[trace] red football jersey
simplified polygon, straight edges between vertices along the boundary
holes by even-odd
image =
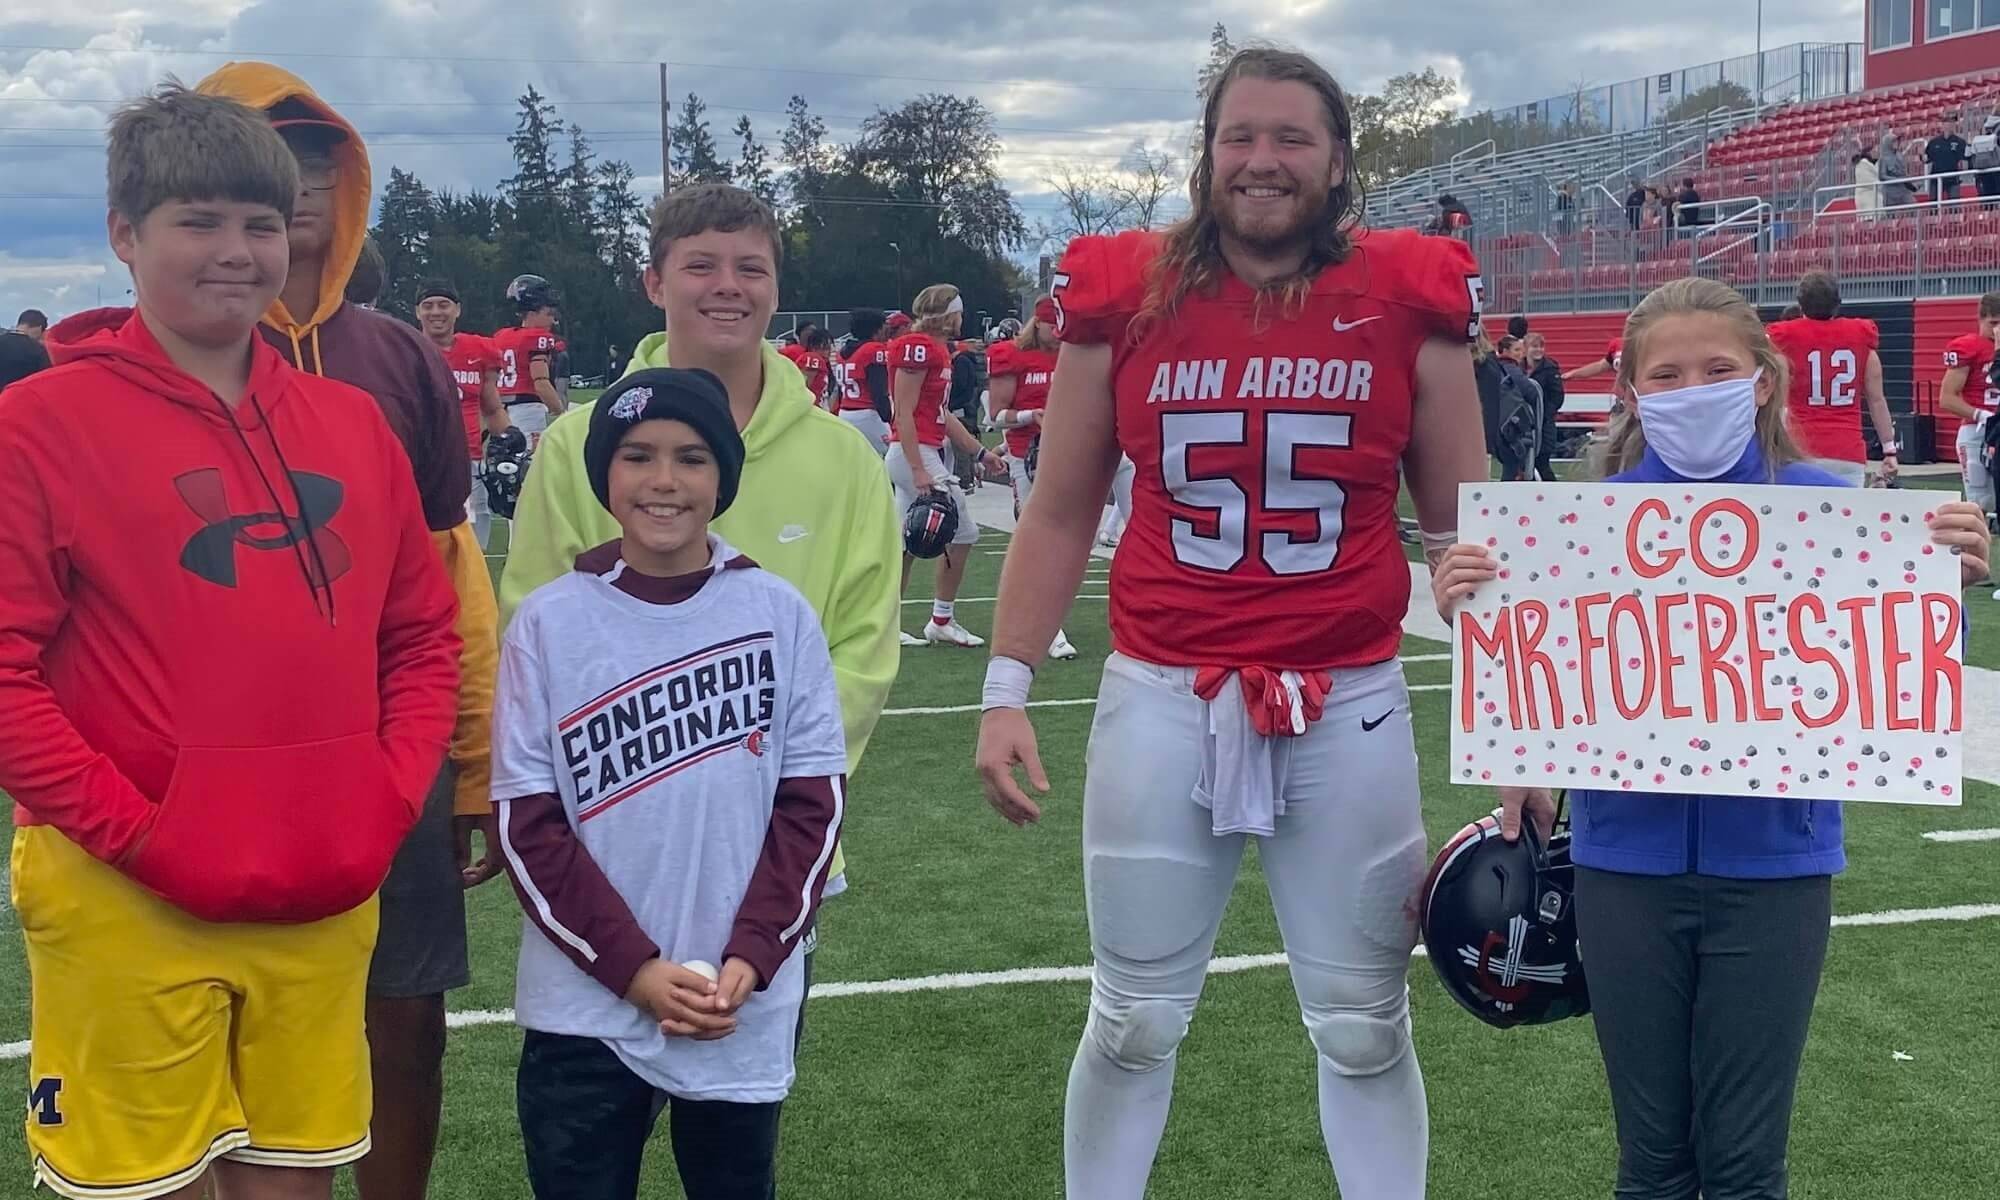
[[[1477,263],[1463,242],[1404,231],[1364,234],[1345,263],[1321,271],[1298,311],[1281,313],[1234,277],[1182,300],[1177,316],[1131,325],[1145,298],[1147,269],[1161,248],[1158,234],[1134,233],[1074,240],[1053,280],[1058,335],[1068,341],[1111,347],[1117,441],[1135,467],[1130,524],[1113,561],[1110,612],[1114,646],[1130,657],[1165,665],[1316,669],[1376,664],[1396,656],[1412,585],[1396,513],[1401,463],[1410,439],[1417,354],[1428,338],[1465,342],[1479,333],[1482,287]]]
[[[988,349],[988,378],[1011,376],[1017,379],[1015,394],[1009,407],[1018,412],[1038,411],[1046,408],[1055,362],[1055,355],[1039,350],[1021,350],[1011,342],[1003,341]],[[1004,438],[1008,453],[1018,459],[1025,459],[1039,430],[1034,425],[1006,429]]]
[[[1875,321],[1857,318],[1812,319],[1803,317],[1771,324],[1768,331],[1775,345],[1789,359],[1791,376],[1786,411],[1796,441],[1809,456],[1855,462],[1867,462],[1860,404],[1869,356],[1879,348],[1880,337]]]
[[[499,330],[491,339],[499,356],[499,392],[502,397],[536,394],[530,364],[535,359],[550,359],[562,343],[547,329],[510,327]]]
[[[1966,367],[1968,371],[1962,397],[1971,405],[1991,411],[2000,411],[2000,388],[1990,381],[1990,367],[1994,357],[1994,345],[1991,339],[1976,333],[1959,336],[1948,344],[1943,355],[1943,364],[1947,371],[1959,367]]]
[[[874,411],[874,405],[867,391],[866,372],[869,365],[887,365],[887,345],[877,341],[869,341],[853,347],[846,360],[835,365],[835,376],[838,389],[837,411]]]
[[[813,351],[802,351],[791,358],[805,379],[807,388],[817,404],[825,397],[830,367],[829,356]]]
[[[451,347],[443,352],[457,385],[470,456],[475,459],[482,457],[481,430],[482,419],[481,392],[483,373],[488,370],[498,370],[501,364],[500,356],[492,342],[480,336],[462,332],[455,334]]]
[[[896,338],[888,347],[887,360],[893,386],[894,372],[903,370],[924,372],[924,377],[914,416],[919,445],[941,447],[945,440],[944,408],[949,392],[952,374],[951,355],[944,341],[929,334],[911,333]],[[891,422],[887,438],[892,443],[899,441],[895,423]]]

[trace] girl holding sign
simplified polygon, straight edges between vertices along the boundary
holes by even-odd
[[[1578,930],[1587,960],[1592,1009],[1614,1104],[1620,1148],[1617,1190],[1620,1196],[1782,1196],[1795,1083],[1831,927],[1831,877],[1845,866],[1839,804],[1762,796],[1728,797],[1572,790]],[[1692,277],[1665,285],[1646,298],[1627,320],[1616,388],[1628,405],[1615,424],[1603,458],[1607,483],[1846,486],[1806,461],[1785,427],[1788,367],[1750,305],[1727,285]],[[1986,525],[1977,504],[1940,504],[1930,524],[1931,540],[1958,553],[1964,582],[1985,577]],[[1443,610],[1497,575],[1497,564],[1483,546],[1458,545],[1441,562],[1432,586]],[[1517,837],[1524,809],[1545,834],[1555,812],[1548,790],[1501,788],[1503,834]]]

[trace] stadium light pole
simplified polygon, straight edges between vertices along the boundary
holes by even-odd
[[[1765,70],[1762,46],[1762,18],[1763,0],[1757,0],[1756,9],[1756,76],[1757,92],[1754,107],[1760,110],[1765,101]]]

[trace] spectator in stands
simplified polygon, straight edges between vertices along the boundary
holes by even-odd
[[[1628,226],[1634,233],[1642,228],[1643,214],[1649,198],[1649,190],[1637,178],[1633,178],[1627,195],[1624,202]]]
[[[1559,438],[1558,416],[1565,399],[1562,371],[1558,362],[1547,354],[1544,335],[1538,333],[1527,333],[1523,341],[1527,374],[1541,390],[1542,406],[1541,432],[1535,463],[1535,476],[1546,483],[1555,480],[1552,458]]]
[[[1882,201],[1881,176],[1876,154],[1873,149],[1864,149],[1852,157],[1855,209],[1862,220],[1873,221],[1878,219]]]
[[[1982,133],[1971,142],[1969,149],[1970,164],[1974,172],[1982,208],[1991,209],[2000,203],[2000,115],[1990,115],[1984,120]]]
[[[50,367],[50,359],[43,345],[48,325],[47,315],[36,309],[27,309],[21,313],[13,330],[0,333],[0,389]]]
[[[1508,334],[1497,344],[1494,357],[1500,372],[1498,416],[1496,423],[1496,457],[1501,461],[1503,482],[1528,480],[1537,462],[1542,422],[1543,400],[1541,390],[1526,371],[1527,352],[1525,340]]]
[[[1473,352],[1475,380],[1480,398],[1486,446],[1489,456],[1501,464],[1501,479],[1511,478],[1510,464],[1500,453],[1499,427],[1502,411],[1501,385],[1504,378],[1496,347],[1482,327],[1474,344]]]
[[[1958,172],[1967,166],[1969,144],[1945,121],[1939,120],[1934,127],[1935,133],[1925,145],[1922,153],[1931,176],[1929,191],[1933,203],[1940,204],[1956,199],[1960,183]]]
[[[1677,225],[1681,228],[1693,228],[1705,223],[1701,206],[1701,197],[1694,185],[1693,177],[1685,177],[1675,200],[1677,207]]]
[[[1574,223],[1574,214],[1577,207],[1577,187],[1574,181],[1566,181],[1559,188],[1555,197],[1556,221],[1559,234],[1567,235],[1572,231]]]
[[[1909,172],[1903,156],[1900,137],[1893,130],[1885,133],[1877,151],[1882,208],[1886,210],[1908,205],[1914,202],[1914,186],[1908,183]]]
[[[1509,318],[1507,330],[1508,335],[1517,339],[1525,339],[1529,333],[1529,318],[1525,315],[1516,315]]]
[[[1472,217],[1468,209],[1451,193],[1440,194],[1437,200],[1440,211],[1428,231],[1437,235],[1451,237],[1464,241],[1470,241],[1472,222]]]

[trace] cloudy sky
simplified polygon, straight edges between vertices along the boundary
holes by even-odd
[[[511,169],[505,141],[517,95],[531,82],[590,134],[602,153],[632,161],[645,196],[658,190],[658,66],[667,60],[675,93],[698,92],[709,104],[718,142],[745,111],[774,150],[788,96],[802,93],[844,141],[867,113],[928,89],[973,93],[994,109],[1008,149],[1002,167],[1031,224],[1051,212],[1045,177],[1057,163],[1110,165],[1137,139],[1184,145],[1195,114],[1191,83],[1217,19],[1238,39],[1269,39],[1313,52],[1352,88],[1371,90],[1389,75],[1430,65],[1457,77],[1472,108],[1497,107],[1752,51],[1752,0],[1511,0],[1211,0],[932,2],[809,3],[804,0],[265,0],[22,0],[0,6],[0,323],[31,303],[59,314],[124,299],[129,280],[103,247],[102,125],[112,105],[172,73],[191,83],[231,56],[270,59],[302,75],[364,131],[380,185],[392,164],[416,171],[432,186],[489,188]],[[1864,0],[1764,0],[1764,44],[1859,39]]]

